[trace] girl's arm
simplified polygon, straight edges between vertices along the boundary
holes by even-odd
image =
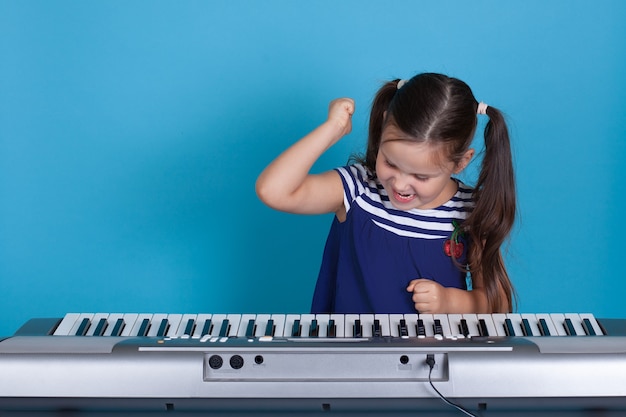
[[[354,111],[354,100],[344,98],[335,100],[330,103],[328,119],[321,125],[286,150],[267,166],[257,179],[256,186],[257,195],[267,205],[278,210],[302,214],[341,213],[343,209],[343,185],[338,173],[334,171],[330,171],[320,174],[309,174],[310,169],[320,156],[335,143],[351,131],[351,118]]]
[[[508,308],[505,301],[500,304],[500,311],[490,311],[490,309],[485,290],[483,286],[480,277],[473,277],[473,288],[471,291],[455,288],[444,287],[434,281],[427,279],[416,279],[411,281],[407,287],[407,291],[412,292],[416,310],[422,313],[445,313],[450,314],[461,313],[489,313],[508,312]],[[504,292],[502,292],[500,299],[505,300]]]

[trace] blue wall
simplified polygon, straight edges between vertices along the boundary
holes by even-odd
[[[506,257],[519,294],[520,312],[586,311],[601,317],[626,317],[624,257],[624,175],[620,165],[626,156],[626,7],[625,1],[504,2],[330,1],[305,2],[285,1],[0,1],[0,334],[9,335],[31,317],[59,317],[70,311],[213,312],[305,312],[308,308],[330,217],[285,215],[263,207],[254,194],[255,177],[276,154],[324,120],[329,100],[343,95],[357,100],[354,132],[328,152],[315,166],[320,170],[344,164],[350,153],[363,148],[369,102],[381,81],[425,71],[443,72],[467,80],[477,97],[507,112],[514,142],[521,215]]]

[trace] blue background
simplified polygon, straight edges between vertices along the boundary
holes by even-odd
[[[259,202],[253,189],[257,175],[274,156],[324,120],[329,100],[341,96],[352,96],[357,102],[353,133],[327,152],[315,166],[316,172],[344,164],[351,153],[363,150],[369,104],[381,81],[425,71],[443,72],[467,81],[479,98],[505,111],[510,123],[517,170],[520,216],[508,249],[507,262],[519,295],[519,312],[592,312],[598,317],[626,317],[624,271],[624,176],[621,164],[626,155],[626,1],[503,2],[495,1],[258,1],[0,1],[0,335],[10,335],[30,317],[61,317],[68,312],[307,312],[331,216],[297,216],[273,211]],[[476,167],[466,174],[471,183]]]

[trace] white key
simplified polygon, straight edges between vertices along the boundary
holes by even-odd
[[[241,314],[229,314],[228,313],[227,318],[229,324],[229,328],[228,331],[226,335],[227,337],[236,336],[238,332],[240,323],[241,321]]]
[[[380,322],[381,330],[381,336],[385,337],[386,336],[390,336],[391,334],[390,328],[389,315],[387,314],[375,314],[374,316],[374,320],[378,320]]]
[[[568,335],[567,334],[565,330],[564,324],[565,320],[565,315],[561,313],[552,313],[549,315],[556,333],[553,333],[553,335],[564,336]]]
[[[417,331],[416,327],[418,318],[419,318],[418,314],[404,314],[404,318],[406,322],[408,333],[409,338],[413,337],[417,337]]]
[[[242,314],[241,317],[239,327],[238,325],[237,337],[246,337],[247,330],[251,319],[255,324],[256,322],[256,315],[254,314]]]
[[[404,320],[404,315],[400,314],[388,314],[390,336],[395,337],[400,337],[400,330],[399,332],[400,320]]]
[[[213,327],[211,333],[210,331],[210,335],[215,337],[219,337],[222,329],[222,325],[224,321],[228,319],[226,314],[213,314],[211,318],[211,320]]]
[[[71,330],[76,322],[80,316],[80,313],[67,313],[57,327],[53,335],[62,335],[64,336],[69,335]]]
[[[167,337],[173,338],[177,337],[177,332],[181,322],[182,318],[182,314],[179,314],[176,313],[172,314],[168,314],[167,318],[168,322],[168,328],[164,336]]]
[[[305,338],[309,337],[309,334],[311,323],[315,318],[315,314],[303,314],[301,317],[301,337]]]
[[[328,323],[329,325],[330,315],[328,314],[316,314],[315,317],[316,318],[319,331],[318,337],[327,337]]]
[[[355,329],[354,328],[356,321],[360,319],[360,316],[357,314],[346,314],[344,319],[345,333],[345,337],[354,337],[355,333]]]
[[[179,325],[176,331],[173,335],[173,337],[177,337],[186,339],[190,338],[193,334],[196,326],[197,314],[183,314],[180,321]],[[190,329],[187,328],[191,319],[191,325]],[[186,335],[185,332],[189,332]]]
[[[448,315],[444,314],[433,314],[433,320],[438,320],[440,321],[443,332],[443,337],[447,339],[453,338],[453,334],[456,338],[457,331],[451,329],[450,323],[448,319]]]
[[[452,337],[460,338],[464,338],[466,336],[462,333],[461,326],[461,319],[463,318],[461,314],[448,314],[447,316]]]
[[[70,331],[69,335],[74,336],[72,335],[76,335],[77,332],[82,324],[83,320],[87,319],[90,323],[90,327],[92,325],[92,321],[94,314],[92,313],[81,313],[74,324]]]
[[[137,320],[139,316],[139,314],[135,313],[127,313],[123,315],[123,318],[125,325],[120,336],[130,336]],[[136,335],[136,332],[131,335]]]
[[[301,315],[297,314],[288,314],[285,318],[285,322],[283,334],[282,336],[285,337],[295,337],[292,334],[294,324],[297,320],[301,320]],[[301,323],[300,326],[301,328]]]
[[[418,318],[422,320],[424,324],[426,335],[426,337],[434,337],[435,333],[434,332],[434,318],[432,314],[423,314],[419,313]],[[417,333],[417,328],[416,331]]]
[[[272,313],[271,318],[274,322],[274,336],[278,337],[283,335],[285,327],[286,314],[273,314]]]
[[[505,325],[505,321],[507,317],[507,315],[503,313],[496,313],[491,315],[495,328],[497,337],[498,336],[506,336]]]
[[[141,327],[144,323],[144,319],[145,320],[151,321],[153,314],[145,313],[142,313],[138,314],[137,318],[133,326],[128,335],[133,336],[137,336]]]
[[[361,314],[360,317],[362,328],[362,336],[366,338],[371,338],[373,335],[373,328],[374,320],[375,316],[372,314]]]
[[[256,324],[255,337],[261,337],[265,335],[266,330],[268,322],[271,318],[271,314],[257,314],[255,322]]]

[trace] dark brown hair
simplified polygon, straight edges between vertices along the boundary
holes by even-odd
[[[478,103],[468,85],[461,80],[439,74],[426,73],[417,75],[398,88],[399,79],[385,83],[375,96],[370,115],[369,133],[367,149],[362,162],[375,175],[376,160],[383,130],[387,125],[392,124],[418,142],[443,145],[450,160],[457,164],[470,147],[476,128]],[[516,192],[509,133],[502,113],[490,105],[485,112],[489,118],[484,131],[485,148],[480,172],[473,193],[474,207],[462,227],[469,237],[468,269],[473,276],[480,275],[483,280],[490,309],[494,312],[499,311],[503,300],[512,311],[514,289],[505,267],[501,247],[511,231],[516,215]],[[506,295],[506,300],[499,299],[502,292]]]

